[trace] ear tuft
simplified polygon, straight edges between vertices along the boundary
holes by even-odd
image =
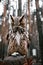
[[[19,21],[21,22],[23,20],[24,16],[23,14],[22,16],[21,16]]]
[[[12,22],[14,22],[14,20],[13,16],[10,15]]]

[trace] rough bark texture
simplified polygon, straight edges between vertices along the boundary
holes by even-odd
[[[37,20],[37,24],[39,35],[39,43],[41,56],[42,64],[43,65],[43,39],[42,28],[42,22],[40,18],[39,11],[39,0],[36,0],[36,14]]]

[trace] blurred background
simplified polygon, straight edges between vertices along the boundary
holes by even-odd
[[[10,19],[10,15],[17,17],[19,16],[19,17],[23,15],[24,14],[25,15],[26,27],[26,33],[30,41],[31,38],[31,41],[30,46],[28,51],[29,51],[28,55],[29,59],[31,57],[33,57],[33,62],[35,58],[35,62],[36,60],[38,64],[39,63],[38,65],[42,65],[41,64],[43,65],[43,0],[0,0],[0,59],[2,55],[2,53],[3,53],[5,52],[1,51],[3,49],[2,42],[2,30],[1,32],[2,28],[1,30],[3,24],[4,24],[3,20],[5,20],[5,18],[7,19],[6,23],[9,23],[9,28],[11,23]],[[33,64],[34,65],[34,61]],[[5,48],[5,47],[4,46],[4,48]],[[36,63],[36,65],[37,65],[37,64]],[[3,18],[4,18],[4,19],[3,19]]]

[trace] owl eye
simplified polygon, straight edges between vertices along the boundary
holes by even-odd
[[[21,34],[22,33],[23,34],[25,30],[23,28],[19,28],[19,33]]]

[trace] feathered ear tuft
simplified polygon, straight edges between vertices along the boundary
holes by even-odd
[[[14,22],[14,19],[12,15],[10,15],[12,22]]]
[[[25,24],[24,15],[22,15],[19,20],[20,23],[19,26],[25,27]]]
[[[14,25],[14,20],[13,16],[10,15],[12,22],[11,23],[13,27]]]
[[[19,20],[20,23],[23,19],[25,17],[23,16],[25,15],[22,15]]]

